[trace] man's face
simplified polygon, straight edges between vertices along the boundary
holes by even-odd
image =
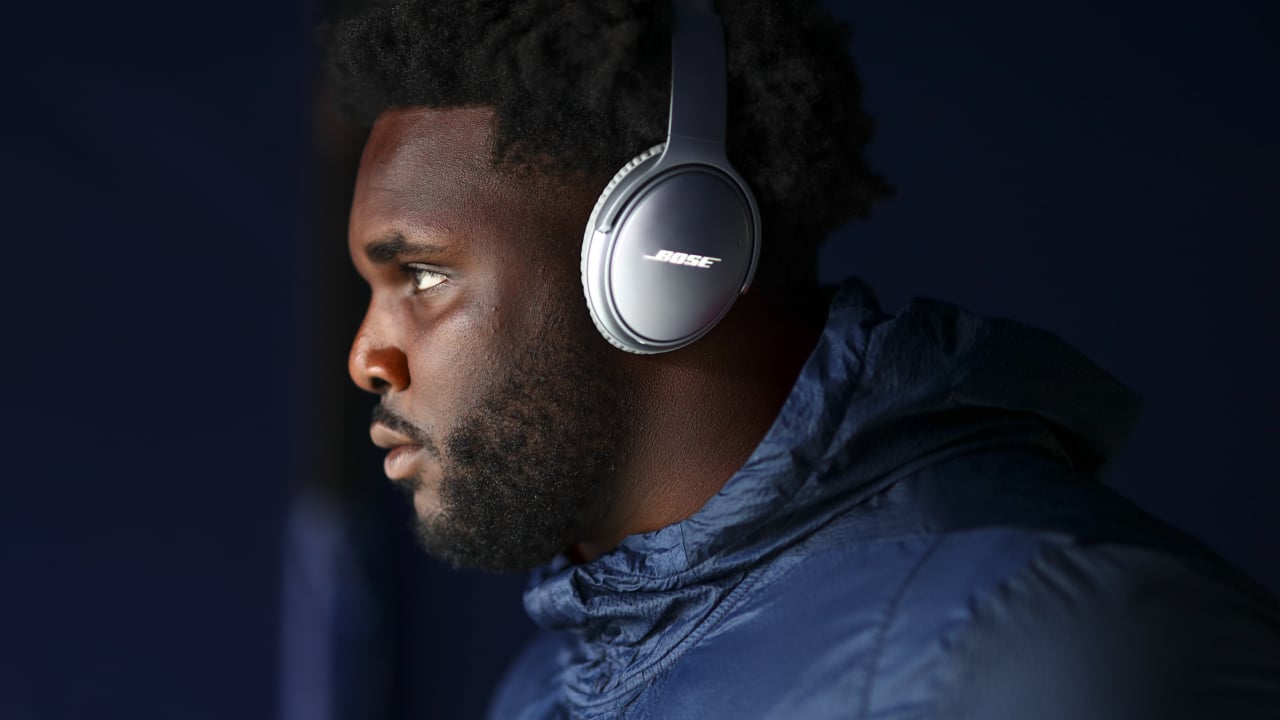
[[[369,309],[353,343],[348,368],[358,386],[382,396],[371,432],[375,443],[390,450],[385,462],[386,475],[412,493],[422,540],[430,552],[454,564],[504,570],[536,566],[597,530],[609,505],[621,452],[624,383],[613,351],[591,326],[577,273],[581,231],[594,197],[584,189],[539,187],[537,178],[512,179],[492,166],[489,152],[490,112],[484,109],[390,110],[375,123],[361,162],[350,219],[349,244],[354,265],[372,288]]]

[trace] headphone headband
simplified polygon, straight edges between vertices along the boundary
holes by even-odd
[[[726,63],[722,23],[715,12],[712,0],[676,0],[672,46],[671,98],[667,147],[679,138],[688,138],[724,145],[726,130]]]
[[[749,187],[730,165],[725,149],[727,80],[723,27],[711,0],[674,0],[670,115],[667,142],[644,151],[621,169],[602,191],[584,232],[582,260],[583,289],[592,319],[603,336],[616,347],[632,353],[649,354],[677,350],[698,340],[716,325],[751,282],[760,252],[760,215]]]

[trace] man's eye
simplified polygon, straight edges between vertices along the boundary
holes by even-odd
[[[413,278],[415,291],[423,291],[428,290],[447,281],[447,277],[440,273],[419,265],[410,264],[408,268]]]

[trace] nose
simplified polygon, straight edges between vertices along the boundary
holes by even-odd
[[[348,358],[348,371],[355,384],[362,389],[372,393],[383,394],[402,391],[409,387],[410,379],[406,353],[394,342],[390,342],[386,333],[380,332],[371,308],[356,334]]]

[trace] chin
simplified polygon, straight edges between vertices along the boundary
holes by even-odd
[[[413,495],[413,505],[419,522],[426,523],[438,522],[441,515],[440,499],[438,493],[422,485]]]

